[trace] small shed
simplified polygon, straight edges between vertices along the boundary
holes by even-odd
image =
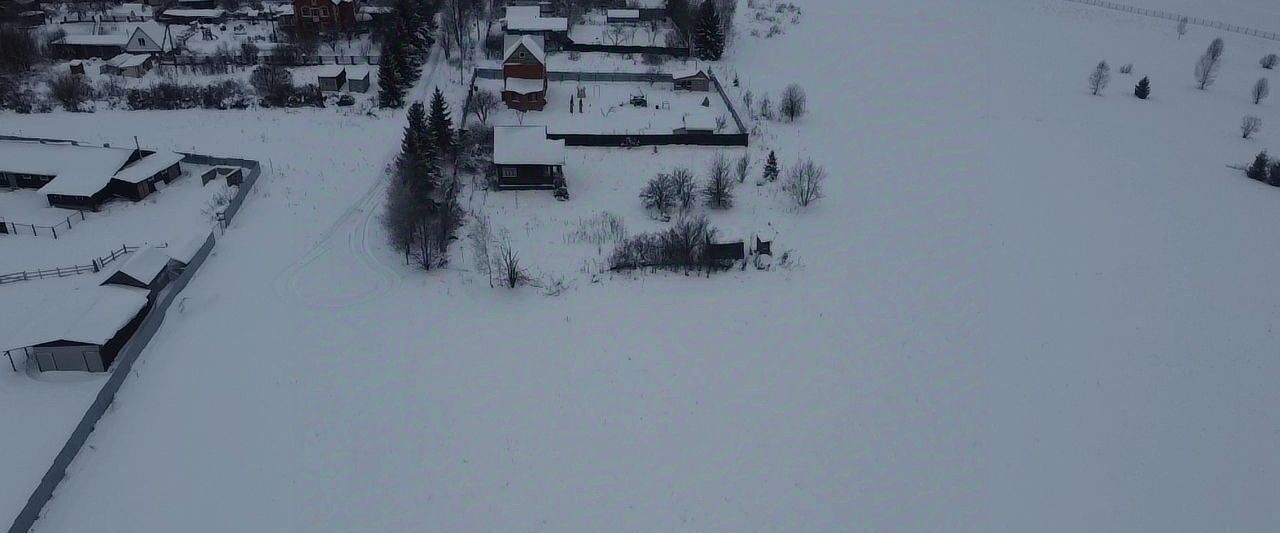
[[[149,71],[152,65],[152,56],[148,54],[138,54],[122,53],[115,56],[102,65],[99,73],[106,74],[137,78],[141,77]]]
[[[692,114],[686,114],[682,119],[683,127],[674,129],[674,133],[679,134],[710,134],[715,133],[717,127],[715,119],[704,113],[696,113]]]
[[[346,74],[347,90],[351,92],[356,92],[363,93],[368,92],[370,88],[371,72],[368,67],[347,67]]]
[[[341,91],[346,83],[346,71],[344,67],[337,65],[322,67],[317,74],[318,84],[321,91]]]
[[[546,126],[500,126],[494,128],[494,144],[493,155],[495,182],[499,189],[553,189],[556,181],[564,178],[563,167],[566,158],[565,141],[547,139]]]
[[[100,284],[106,286],[111,285],[124,286],[145,289],[153,293],[163,289],[185,267],[184,263],[171,257],[165,249],[152,246],[135,252],[113,273]]]
[[[52,290],[45,286],[33,284],[29,287],[14,287],[7,290],[7,296],[26,304],[0,309],[0,349],[12,360],[23,356],[40,371],[76,371],[103,372],[110,368],[119,351],[132,336],[145,316],[148,305],[147,292],[138,288],[85,286]]]
[[[695,67],[683,69],[672,74],[674,87],[675,90],[682,90],[702,92],[708,92],[710,89],[710,78],[705,70]]]
[[[181,175],[181,165],[182,155],[171,152],[157,152],[146,156],[128,165],[115,174],[106,189],[109,193],[136,201],[144,198],[168,184]]]

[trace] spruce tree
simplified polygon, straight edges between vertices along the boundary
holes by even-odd
[[[1280,161],[1276,161],[1271,163],[1269,167],[1269,174],[1265,182],[1270,185],[1280,187]]]
[[[1148,77],[1143,77],[1135,87],[1134,94],[1138,99],[1147,99],[1150,94],[1150,86]]]
[[[1246,172],[1246,174],[1249,178],[1261,181],[1267,181],[1268,177],[1268,157],[1265,151],[1258,153],[1253,163]]]
[[[776,181],[780,171],[777,159],[775,153],[771,150],[768,156],[763,172],[763,179],[768,182]]]
[[[397,52],[396,47],[384,41],[380,58],[378,75],[379,83],[379,106],[385,108],[397,108],[403,106],[405,90],[403,80],[397,67],[398,60],[394,57]]]
[[[450,153],[454,145],[451,117],[446,103],[441,92],[437,86],[433,94],[430,106],[430,113],[428,121],[429,136],[440,154]]]
[[[694,41],[697,58],[704,60],[719,60],[723,55],[725,43],[725,38],[715,0],[704,0],[699,9],[694,29]]]

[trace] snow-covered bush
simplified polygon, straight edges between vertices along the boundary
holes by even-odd
[[[1280,57],[1276,54],[1268,54],[1261,59],[1260,62],[1261,67],[1265,69],[1271,69],[1275,68],[1277,64],[1280,64]]]
[[[271,65],[260,65],[253,70],[250,76],[250,83],[262,99],[272,105],[283,105],[294,90],[292,74],[287,68]]]
[[[92,98],[92,89],[85,80],[83,76],[67,72],[56,76],[48,82],[51,95],[58,102],[68,111],[81,111],[83,105]]]
[[[617,244],[609,257],[609,269],[616,271],[630,270],[644,268],[657,268],[673,270],[684,270],[699,269],[708,266],[705,252],[708,244],[714,242],[717,230],[709,224],[705,216],[697,216],[677,221],[671,228],[657,232],[638,234]]]
[[[675,202],[670,173],[659,173],[644,185],[639,195],[645,208],[659,215],[666,215]]]
[[[1105,60],[1100,62],[1096,65],[1089,78],[1089,85],[1092,95],[1097,96],[1106,88],[1110,80],[1110,67]]]

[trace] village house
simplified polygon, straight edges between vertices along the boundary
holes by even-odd
[[[356,28],[358,20],[357,15],[360,11],[358,0],[293,0],[294,27],[299,31],[313,34],[330,31],[350,31]]]
[[[528,35],[507,35],[504,39],[503,82],[502,98],[509,108],[522,111],[542,110],[546,104],[547,81],[546,56],[543,46],[543,40],[540,36]]]
[[[568,41],[568,19],[563,17],[543,17],[538,6],[506,6],[506,15],[503,20],[503,27],[506,35],[521,35],[540,36],[543,41],[543,49],[559,50],[557,43]]]
[[[566,156],[564,140],[548,140],[545,126],[499,126],[494,128],[493,169],[494,182],[499,189],[555,189],[556,182],[564,179],[563,168]]]
[[[119,197],[136,201],[144,198],[181,175],[181,155],[170,152],[155,152],[133,149],[113,148],[18,141],[0,141],[0,187],[36,189],[47,197],[50,206],[84,210],[97,210],[99,206],[110,198]]]
[[[51,44],[53,56],[64,59],[113,58],[123,53],[138,54],[149,54],[165,52],[165,48],[158,39],[165,36],[152,36],[140,25],[125,33],[68,35]]]

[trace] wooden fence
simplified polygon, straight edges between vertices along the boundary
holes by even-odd
[[[1217,29],[1271,40],[1280,41],[1280,33],[1270,32],[1242,26],[1224,23],[1219,21],[1187,16],[1162,10],[1142,8],[1103,0],[1063,0],[1069,2],[1094,6],[1151,17],[1175,21],[1186,20],[1189,24]]]
[[[50,236],[56,239],[59,238],[59,228],[64,233],[72,227],[76,221],[84,221],[86,218],[84,210],[78,210],[76,214],[68,215],[63,221],[51,226],[43,225],[39,225],[6,221],[0,217],[0,234],[7,234],[20,235],[25,231],[34,236]]]
[[[104,267],[127,254],[137,250],[134,246],[123,245],[118,249],[113,249],[105,256],[92,259],[89,265],[74,265],[68,266],[0,274],[0,284],[56,277],[60,278],[88,273],[95,273],[101,271]]]

